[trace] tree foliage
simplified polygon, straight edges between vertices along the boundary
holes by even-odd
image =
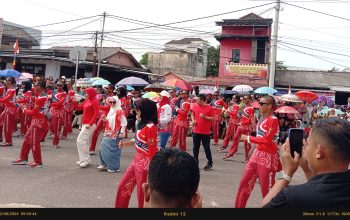
[[[144,53],[146,54],[143,54],[141,60],[138,62],[142,65],[147,66],[148,64],[148,53]]]
[[[208,48],[208,58],[207,67],[206,76],[218,76],[219,63],[220,57],[220,48],[219,46],[216,48],[212,46]]]

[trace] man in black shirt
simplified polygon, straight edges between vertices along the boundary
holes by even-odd
[[[304,145],[302,156],[300,160],[300,155],[294,152],[295,156],[292,158],[290,152],[289,139],[282,147],[282,172],[281,179],[277,181],[263,200],[261,205],[264,207],[285,207],[308,208],[333,208],[350,207],[350,173],[349,169],[350,159],[350,122],[339,118],[323,118],[317,120],[314,126],[311,130],[310,135]],[[299,165],[303,170],[308,181],[304,184],[291,186],[288,186]]]

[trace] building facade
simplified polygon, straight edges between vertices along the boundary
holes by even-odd
[[[163,75],[169,72],[190,76],[197,77],[205,77],[206,75],[207,62],[208,46],[207,42],[199,38],[186,38],[179,40],[173,40],[165,44],[165,48],[163,52],[156,53],[152,52],[148,53],[148,68],[154,73]]]

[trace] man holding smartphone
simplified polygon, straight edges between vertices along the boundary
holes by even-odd
[[[308,138],[304,143],[302,156],[296,152],[294,158],[292,158],[288,139],[282,147],[282,178],[278,180],[268,193],[264,198],[261,205],[264,207],[273,208],[350,208],[350,172],[349,168],[350,162],[350,123],[344,119],[335,118],[327,118],[317,119],[312,129]],[[294,174],[299,166],[303,169],[307,182],[299,185],[288,186],[291,181]]]
[[[259,178],[259,182],[261,186],[261,192],[264,197],[275,182],[275,173],[280,170],[281,166],[277,150],[277,143],[279,123],[277,117],[272,114],[275,106],[275,99],[271,96],[265,96],[260,99],[259,104],[260,105],[259,109],[262,115],[259,120],[256,131],[257,131],[256,137],[242,134],[241,140],[254,144],[257,146],[254,150],[252,155],[249,159],[242,176],[236,197],[235,208],[245,208],[248,199],[254,187],[257,178]]]

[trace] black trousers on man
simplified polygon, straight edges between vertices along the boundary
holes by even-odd
[[[193,153],[194,157],[197,162],[197,164],[199,163],[198,156],[199,155],[200,143],[202,142],[205,152],[207,160],[208,160],[208,164],[211,165],[213,164],[211,151],[210,148],[210,134],[204,134],[194,133],[192,134],[193,138]]]

